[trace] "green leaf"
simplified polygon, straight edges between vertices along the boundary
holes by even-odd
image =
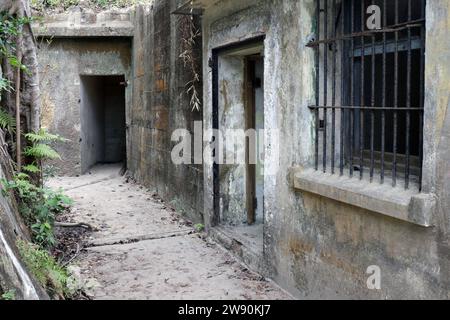
[[[30,176],[28,174],[22,173],[17,173],[15,177],[18,180],[28,180]]]
[[[9,80],[2,77],[0,77],[0,92],[2,91],[11,92],[12,88],[11,83]]]
[[[14,290],[10,290],[4,293],[0,296],[2,298],[0,299],[7,300],[13,300],[17,299],[15,297],[15,290],[13,289]]]
[[[24,172],[25,171],[31,173],[36,173],[40,172],[40,170],[36,165],[32,164],[28,165],[27,165],[22,168]]]
[[[61,159],[60,155],[53,149],[49,146],[45,144],[37,144],[31,147],[27,147],[24,152],[24,155],[38,159]]]
[[[15,132],[16,125],[16,121],[15,117],[11,116],[8,112],[1,108],[0,109],[0,127],[1,129],[8,130],[8,132],[13,133]]]
[[[54,142],[58,141],[59,142],[64,142],[69,140],[64,138],[59,135],[49,133],[45,128],[41,128],[38,132],[34,132],[25,134],[25,136],[29,141],[33,143],[48,142]]]

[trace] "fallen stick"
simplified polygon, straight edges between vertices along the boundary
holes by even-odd
[[[70,264],[74,259],[75,261],[75,259],[80,253],[81,249],[79,244],[77,243],[76,242],[77,247],[77,251],[76,252],[67,262],[62,265],[64,267],[65,267]]]
[[[98,229],[96,228],[91,225],[90,224],[81,222],[82,223],[71,223],[55,222],[55,226],[57,227],[74,228],[79,227],[87,229],[94,231]]]

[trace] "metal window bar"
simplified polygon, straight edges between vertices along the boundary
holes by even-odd
[[[315,68],[316,72],[315,87],[316,92],[315,105],[309,107],[313,110],[315,117],[315,169],[335,174],[338,162],[340,176],[344,175],[347,169],[350,177],[358,170],[360,179],[365,178],[367,172],[370,183],[374,182],[378,173],[380,184],[384,184],[389,170],[393,187],[401,180],[405,188],[409,188],[412,180],[417,181],[417,185],[421,191],[423,151],[424,71],[425,36],[425,14],[426,0],[395,0],[391,2],[387,0],[316,0],[316,39],[307,45],[315,50]],[[365,23],[370,15],[367,11],[368,5],[378,5],[381,9],[381,29],[369,30]],[[339,146],[335,146],[339,138]],[[322,164],[320,169],[320,155]]]

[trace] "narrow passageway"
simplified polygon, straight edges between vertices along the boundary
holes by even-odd
[[[99,229],[91,234],[75,263],[80,269],[80,274],[90,285],[88,295],[94,299],[289,299],[288,295],[270,282],[266,281],[242,265],[215,243],[196,232],[194,227],[152,192],[119,175],[122,165],[103,165],[92,168],[88,174],[78,177],[65,177],[53,178],[48,184],[55,187],[62,187],[75,201],[73,208],[66,218],[73,222],[86,222]]]

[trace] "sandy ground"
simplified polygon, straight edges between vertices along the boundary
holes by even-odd
[[[113,165],[96,166],[88,175],[74,178],[64,177],[51,179],[47,184],[53,187],[61,187],[76,201],[68,216],[69,220],[75,222],[86,222],[98,228],[87,241],[87,247],[74,262],[79,267],[82,278],[89,282],[88,295],[94,299],[191,299],[195,300],[214,299],[289,299],[291,297],[272,283],[267,281],[238,262],[218,245],[195,231],[191,224],[182,218],[156,195],[142,187],[126,180],[118,174],[120,167]]]

